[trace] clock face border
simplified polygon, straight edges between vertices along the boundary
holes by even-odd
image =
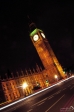
[[[41,31],[41,35],[44,39],[45,38],[45,34],[42,32]]]
[[[39,38],[38,34],[36,34],[33,36],[33,40],[36,42]]]

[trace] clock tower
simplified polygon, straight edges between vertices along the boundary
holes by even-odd
[[[52,78],[53,81],[55,75],[56,73],[58,77],[59,76],[61,78],[65,78],[65,73],[64,75],[63,70],[54,53],[52,50],[52,49],[43,31],[35,27],[37,26],[33,23],[32,23],[29,25],[30,29],[30,37],[33,43],[34,47],[35,47],[38,54],[42,62],[45,69],[46,71],[47,69],[47,72],[50,78]]]

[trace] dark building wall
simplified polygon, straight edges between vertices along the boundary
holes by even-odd
[[[5,98],[4,93],[2,87],[1,80],[0,82],[0,103],[1,103],[5,102]]]

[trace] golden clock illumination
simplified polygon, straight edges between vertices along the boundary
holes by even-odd
[[[33,40],[36,41],[40,38],[39,37],[37,34],[33,36]]]
[[[44,33],[41,33],[42,37],[45,38],[45,37]]]

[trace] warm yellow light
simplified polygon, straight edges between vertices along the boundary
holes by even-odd
[[[27,83],[23,83],[23,85],[22,86],[24,90],[28,85]]]
[[[58,76],[57,75],[54,76],[57,80]]]

